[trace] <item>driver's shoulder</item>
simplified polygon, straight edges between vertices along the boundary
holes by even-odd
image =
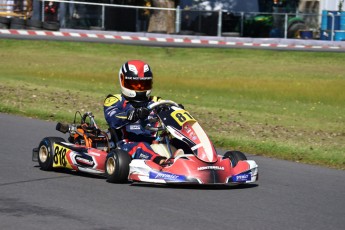
[[[110,94],[105,98],[104,102],[104,106],[109,107],[107,106],[111,106],[117,103],[122,101],[123,99],[121,94]]]

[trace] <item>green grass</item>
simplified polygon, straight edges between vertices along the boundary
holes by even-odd
[[[118,69],[127,59],[142,59],[150,64],[154,74],[154,87],[153,94],[182,103],[201,123],[217,147],[236,149],[255,154],[343,169],[345,168],[345,53],[256,50],[196,48],[166,48],[71,42],[23,41],[1,39],[0,44],[0,99],[0,112],[12,113],[52,120],[72,121],[75,110],[86,111],[93,111],[98,121],[105,127],[102,109],[102,102],[107,94],[120,92],[117,80]]]

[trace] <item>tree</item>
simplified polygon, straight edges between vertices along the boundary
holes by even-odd
[[[144,10],[142,14],[147,15],[149,11],[150,18],[149,23],[148,32],[153,32],[174,33],[175,31],[175,10],[149,10],[151,11]],[[148,6],[156,7],[161,8],[175,8],[179,4],[180,0],[110,0],[111,3],[116,4],[125,5]]]
[[[175,31],[175,11],[173,10],[152,10],[151,12],[148,30],[148,32],[157,32],[170,33],[174,33]],[[151,4],[153,7],[166,8],[175,8],[175,1],[171,0],[151,0]]]

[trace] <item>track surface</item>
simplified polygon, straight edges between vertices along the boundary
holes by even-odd
[[[36,229],[92,229],[96,230],[143,229],[157,230],[202,229],[308,229],[345,229],[345,172],[313,166],[254,156],[249,156],[259,164],[260,179],[257,186],[237,188],[188,187],[188,188],[107,183],[103,178],[64,172],[44,172],[37,167],[37,163],[31,161],[31,151],[44,136],[64,136],[55,130],[55,123],[14,116],[0,113],[1,144],[0,157],[0,229]]]

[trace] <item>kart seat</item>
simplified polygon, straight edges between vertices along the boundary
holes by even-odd
[[[112,140],[115,146],[116,147],[118,146],[116,146],[120,139],[121,141],[122,137],[122,133],[121,130],[113,128],[110,128],[108,129],[111,135],[111,142]]]
[[[157,144],[155,143],[150,145],[151,147],[154,151],[155,152],[160,155],[168,159],[169,157],[170,159],[170,155],[167,144],[157,143]],[[177,149],[173,146],[170,146],[172,152],[174,153],[176,150]]]
[[[184,150],[182,149],[178,149],[174,152],[173,156],[174,158],[179,157],[185,155]]]

